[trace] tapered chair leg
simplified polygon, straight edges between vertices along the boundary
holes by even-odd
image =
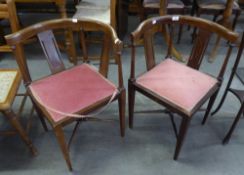
[[[126,94],[125,89],[123,89],[118,99],[119,106],[119,110],[120,124],[120,131],[121,137],[124,137],[125,133],[125,114],[126,98]]]
[[[187,117],[183,117],[182,120],[179,132],[177,139],[177,140],[174,156],[174,160],[177,160],[181,149],[186,135],[190,121],[191,120]]]
[[[21,138],[29,148],[29,149],[34,156],[37,155],[37,151],[35,147],[33,145],[31,141],[24,130],[19,121],[16,115],[12,110],[7,110],[9,111],[3,111],[4,115],[5,116],[7,117],[10,123],[16,130],[20,136]]]
[[[132,130],[133,126],[134,110],[135,96],[135,90],[131,81],[132,80],[129,80],[128,85],[128,98],[129,110],[128,108],[129,112],[129,126]]]
[[[68,147],[65,141],[65,137],[61,126],[56,126],[54,129],[55,134],[59,143],[59,145],[62,151],[62,153],[69,169],[71,172],[72,170],[72,166],[69,154]]]
[[[237,115],[230,129],[223,140],[223,144],[225,144],[229,142],[230,138],[231,137],[234,130],[239,120],[243,114],[244,112],[244,103],[242,103],[240,110],[239,110]]]

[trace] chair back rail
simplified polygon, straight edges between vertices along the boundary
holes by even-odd
[[[17,62],[20,64],[20,68],[23,68],[22,72],[26,72],[24,73],[23,78],[26,84],[28,84],[32,81],[29,72],[27,64],[26,59],[23,53],[23,46],[24,42],[30,38],[35,37],[37,34],[45,53],[52,73],[56,73],[60,71],[64,68],[63,64],[60,59],[61,55],[58,47],[54,37],[50,30],[55,30],[76,31],[90,32],[95,31],[99,31],[104,33],[104,41],[101,56],[101,63],[99,68],[99,72],[104,76],[107,77],[108,71],[108,62],[110,50],[108,46],[111,45],[115,52],[115,57],[120,57],[122,46],[122,42],[118,38],[116,33],[112,27],[104,23],[96,22],[89,20],[83,20],[61,19],[54,20],[47,21],[37,24],[33,25],[13,34],[6,36],[6,39],[9,45],[12,45],[15,52],[15,57],[22,58]],[[81,40],[83,54],[87,55],[87,48],[84,40]],[[122,70],[121,65],[118,66],[121,72]],[[84,38],[83,34],[82,33],[80,39]],[[50,48],[45,47],[46,43]],[[112,42],[108,38],[112,37]],[[49,31],[47,32],[47,28]],[[122,75],[122,73],[119,74]]]
[[[184,25],[189,25],[193,27],[198,26],[198,34],[195,40],[187,62],[188,66],[198,70],[204,57],[205,52],[210,40],[212,33],[218,33],[219,36],[231,42],[235,42],[238,38],[238,34],[216,23],[203,19],[187,16],[164,16],[162,17],[157,17],[149,19],[140,24],[136,30],[131,34],[132,44],[132,49],[135,50],[135,46],[140,43],[143,37],[144,43],[145,56],[147,69],[148,70],[152,69],[156,65],[155,60],[154,50],[153,37],[155,33],[160,32],[163,26],[170,26],[171,30],[170,32],[171,38],[171,44],[167,44],[168,48],[168,52],[166,57],[171,57],[171,52],[173,44],[172,45],[173,36],[174,28],[173,30],[175,24]],[[224,58],[226,60],[218,76],[223,76],[224,71],[226,67],[227,62],[229,58],[229,54]],[[135,71],[134,65],[135,67],[135,58],[132,58],[131,70]],[[131,77],[134,77],[136,75],[131,71]],[[231,50],[228,51],[230,54]]]

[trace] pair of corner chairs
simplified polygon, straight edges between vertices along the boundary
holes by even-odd
[[[60,19],[47,21],[36,24],[9,35],[5,37],[8,44],[12,47],[27,90],[29,95],[33,101],[38,115],[48,120],[55,134],[61,149],[63,155],[69,169],[72,170],[72,165],[69,153],[69,147],[65,140],[63,127],[73,122],[77,122],[71,137],[71,141],[79,123],[88,120],[93,114],[104,110],[105,107],[114,101],[118,101],[120,128],[120,133],[123,138],[125,131],[125,116],[126,94],[125,88],[123,82],[122,61],[121,56],[123,46],[114,29],[109,25],[98,21],[86,19],[76,19]],[[156,102],[164,106],[171,112],[179,115],[182,119],[178,133],[175,125],[177,140],[174,156],[174,159],[177,159],[192,118],[203,104],[210,99],[204,119],[204,122],[208,116],[219,90],[232,49],[232,45],[229,45],[226,56],[222,56],[223,64],[219,65],[220,70],[215,77],[199,70],[204,57],[205,52],[212,34],[216,33],[231,43],[235,43],[240,35],[223,27],[213,22],[189,16],[164,16],[149,19],[141,23],[138,27],[131,35],[131,69],[128,86],[129,122],[129,127],[133,128],[133,118],[135,98],[135,93],[139,92]],[[186,52],[188,55],[186,64],[180,63],[171,58],[171,52],[173,44],[174,27],[178,25],[184,25],[198,28],[197,36],[191,49]],[[56,30],[61,31],[67,31],[70,37],[71,45],[75,47],[78,42],[79,46],[74,50],[80,49],[79,53],[83,55],[84,62],[73,67],[66,69],[62,59],[66,59],[68,55],[60,51],[55,38]],[[50,69],[51,74],[42,78],[35,79],[30,68],[32,66],[26,62],[30,59],[26,53],[26,45],[33,45],[40,44]],[[101,53],[97,70],[89,64],[89,56],[92,51],[87,49],[87,43],[85,39],[85,35],[92,32],[99,32],[103,40],[103,43],[100,49]],[[154,39],[161,30],[164,25],[170,28],[170,43],[164,53],[161,49],[154,48]],[[144,43],[146,70],[142,73],[136,74],[136,47],[138,42],[143,38]],[[116,79],[115,84],[111,79],[109,72],[109,57],[111,53],[116,57],[118,63],[115,70],[112,74]],[[39,43],[35,40],[36,43],[24,42],[34,37],[38,38]],[[155,55],[160,52],[166,56],[160,55],[160,61],[157,60]]]

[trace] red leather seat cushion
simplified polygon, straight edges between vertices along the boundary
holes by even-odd
[[[170,59],[166,59],[166,60],[162,62],[149,71],[144,74],[137,79],[137,84],[147,89],[151,92],[161,97],[165,101],[174,106],[181,108],[187,115],[191,115],[195,107],[212,88],[216,85],[217,81],[216,79],[208,75],[186,66],[182,64]]]
[[[86,108],[90,106],[95,103],[99,103],[109,97],[113,94],[116,88],[113,84],[106,79],[94,69],[94,68],[87,64],[83,64],[72,68],[40,80],[33,82],[29,87],[34,97],[42,104],[44,104],[50,108],[66,113],[74,113]],[[54,122],[57,122],[67,117],[49,110],[47,110],[51,117]]]

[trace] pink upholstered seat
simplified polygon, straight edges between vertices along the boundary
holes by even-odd
[[[94,68],[87,64],[82,64],[82,65],[74,67],[57,74],[48,77],[37,81],[33,82],[29,87],[33,95],[38,101],[47,106],[56,110],[66,113],[75,113],[85,109],[91,106],[91,105],[98,104],[111,97],[116,89],[117,88],[94,69]],[[58,122],[67,116],[56,113],[52,111],[48,111],[49,114],[54,122]]]
[[[191,115],[194,111],[194,109],[207,93],[217,84],[217,80],[210,76],[188,67],[171,59],[167,59],[149,71],[139,77],[136,82],[138,84],[159,96],[165,101],[166,101],[174,106],[176,105],[184,111],[186,115]]]

